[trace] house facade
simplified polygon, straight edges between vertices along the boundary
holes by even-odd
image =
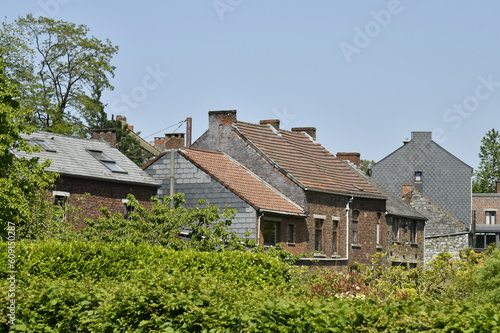
[[[22,136],[30,145],[42,147],[42,151],[30,154],[19,152],[24,157],[38,157],[42,160],[50,160],[51,164],[47,171],[60,174],[51,193],[54,203],[62,206],[75,208],[72,212],[68,212],[67,218],[80,221],[82,227],[84,218],[96,219],[101,216],[100,207],[107,207],[112,214],[119,213],[126,215],[128,209],[126,204],[128,194],[133,194],[141,204],[146,206],[150,205],[150,198],[156,195],[159,184],[119,151],[103,141],[95,140],[40,131],[37,131],[29,135]]]
[[[477,251],[483,251],[491,244],[495,244],[497,248],[500,247],[500,222],[497,218],[500,210],[500,180],[497,180],[496,185],[496,193],[472,193],[473,227],[473,248]]]
[[[316,141],[316,129],[312,127],[303,127],[284,130],[279,127],[279,120],[263,120],[256,124],[238,121],[235,110],[209,112],[209,128],[191,147],[201,150],[223,152],[250,170],[274,188],[301,207],[305,212],[303,233],[299,236],[304,240],[304,252],[308,256],[301,264],[319,263],[324,265],[345,267],[359,263],[370,263],[372,254],[377,253],[377,225],[381,233],[386,233],[386,225],[379,223],[385,215],[387,198],[356,172],[328,151]],[[278,234],[285,235],[284,226],[280,225]],[[286,244],[286,238],[277,238],[278,243]],[[261,233],[266,228],[260,224],[259,229]]]
[[[472,168],[444,149],[433,141],[431,132],[412,132],[411,140],[407,141],[399,148],[372,166],[371,173],[372,178],[397,196],[406,195],[406,200],[414,209],[427,218],[425,229],[425,254],[426,262],[439,253],[446,251],[457,257],[460,250],[468,248],[471,226],[471,184]],[[403,187],[407,188],[411,187],[411,194],[407,191],[403,192]]]

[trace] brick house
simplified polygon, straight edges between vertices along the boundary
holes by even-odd
[[[496,180],[496,193],[472,193],[473,226],[474,235],[473,242],[473,248],[477,251],[481,251],[487,248],[488,244],[496,244],[497,247],[500,247],[500,222],[496,218],[500,209],[500,180]]]
[[[160,198],[179,192],[184,193],[187,207],[197,207],[199,198],[222,209],[229,207],[236,210],[235,216],[230,229],[242,238],[255,239],[258,244],[274,245],[280,240],[286,240],[285,248],[291,252],[298,255],[305,251],[304,224],[305,213],[303,208],[288,198],[244,166],[223,152],[205,151],[194,149],[171,149],[161,154],[144,167],[144,171],[162,183],[158,193]]]
[[[471,184],[472,168],[433,141],[431,132],[412,132],[412,139],[406,142],[399,148],[372,166],[370,176],[396,196],[405,195],[406,202],[428,219],[425,228],[425,263],[437,254],[446,251],[451,253],[456,257],[459,251],[469,247],[469,242],[471,223]]]
[[[391,265],[396,266],[404,266],[412,268],[422,265],[424,261],[424,228],[427,221],[427,218],[413,208],[400,196],[396,196],[391,193],[364,172],[358,168],[360,166],[349,162],[349,166],[355,170],[371,184],[387,197],[385,216],[381,216],[377,226],[377,250],[387,253]],[[384,234],[379,230],[385,230]],[[383,222],[384,226],[380,226]]]
[[[309,259],[303,260],[303,264],[318,263],[331,266],[350,266],[356,262],[370,264],[371,255],[377,253],[377,230],[382,233],[386,233],[386,225],[380,222],[385,215],[387,198],[378,190],[340,159],[334,156],[316,141],[316,129],[312,127],[293,128],[289,131],[279,128],[279,120],[263,120],[256,124],[238,121],[234,110],[209,112],[209,129],[191,145],[195,149],[223,152],[251,171],[303,209],[306,215],[297,230],[303,230],[304,252],[309,255]],[[266,241],[266,235],[261,233],[265,230],[266,213],[259,216],[261,222],[259,239]],[[285,235],[286,224],[276,221],[277,235]],[[286,238],[278,237],[277,241],[286,245]]]
[[[43,151],[28,155],[23,152],[18,153],[24,157],[34,156],[53,161],[47,171],[60,174],[51,194],[55,204],[65,206],[70,205],[76,209],[74,217],[81,221],[85,218],[95,219],[101,216],[100,207],[107,207],[111,213],[120,213],[127,214],[127,194],[133,194],[141,204],[146,206],[150,205],[150,198],[156,194],[159,184],[119,151],[105,142],[101,141],[40,131],[37,131],[29,135],[23,135],[23,139],[27,140],[29,144],[42,147]]]

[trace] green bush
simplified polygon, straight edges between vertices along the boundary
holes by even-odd
[[[485,258],[484,265],[479,269],[478,274],[478,282],[481,293],[487,300],[496,303],[500,303],[500,249],[496,249]]]

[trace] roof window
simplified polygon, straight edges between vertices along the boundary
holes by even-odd
[[[110,170],[113,172],[124,173],[128,173],[123,169],[112,159],[103,152],[102,151],[94,150],[88,150],[88,152],[98,160]]]
[[[34,147],[40,147],[46,151],[51,152],[56,152],[56,150],[49,145],[45,140],[39,139],[33,139],[29,141],[29,144]]]

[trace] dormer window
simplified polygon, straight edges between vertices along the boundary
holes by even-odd
[[[114,160],[107,156],[104,152],[96,150],[88,150],[88,152],[98,160],[110,170],[113,172],[122,173],[128,173],[118,165]]]
[[[422,172],[418,171],[416,171],[415,174],[415,182],[422,182]]]

